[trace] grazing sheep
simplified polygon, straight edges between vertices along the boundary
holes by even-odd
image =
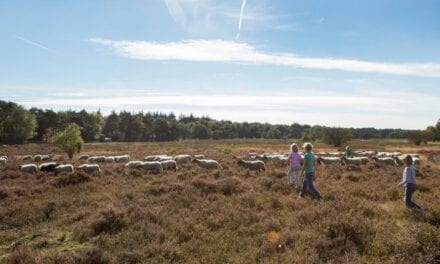
[[[413,157],[413,164],[416,165],[420,165],[420,158],[416,157]]]
[[[49,155],[41,155],[41,161],[51,161],[52,159],[53,158]]]
[[[6,160],[7,162],[9,160],[7,156],[0,156],[0,158],[2,158]]]
[[[180,164],[185,163],[187,163],[191,161],[192,159],[191,155],[176,155],[174,158],[175,161]]]
[[[261,170],[265,171],[266,169],[265,164],[263,161],[259,160],[247,161],[241,159],[236,163],[240,166],[241,166],[250,170],[256,170],[261,171]]]
[[[376,152],[374,151],[362,151],[358,154],[364,156],[368,156],[370,157],[376,154]]]
[[[6,158],[2,157],[0,157],[0,165],[4,165],[2,166],[6,165],[6,164],[8,160]]]
[[[25,165],[20,165],[19,168],[22,172],[29,173],[34,173],[38,171],[38,169],[37,165],[33,164],[23,164]]]
[[[197,154],[193,156],[195,160],[196,159],[205,159],[205,155],[201,154]]]
[[[191,162],[196,163],[197,163],[200,167],[208,169],[222,169],[221,165],[216,161],[215,160],[199,159],[195,159]]]
[[[22,160],[25,161],[31,160],[34,158],[30,155],[26,155],[22,157]]]
[[[361,163],[364,165],[368,163],[369,162],[369,158],[367,157],[362,156],[357,158],[361,159]]]
[[[382,157],[373,157],[372,160],[377,164],[388,165],[392,165],[397,166],[397,164],[394,158],[390,157],[386,157],[380,158]]]
[[[394,157],[396,164],[400,166],[404,165],[404,159],[405,159],[407,155],[401,155],[399,156]],[[416,165],[420,165],[420,158],[418,157],[413,156],[415,154],[408,154],[410,157],[411,155],[413,159],[413,164]],[[417,155],[416,153],[415,155]]]
[[[140,161],[128,161],[130,162],[126,163],[125,167],[131,170],[132,169],[140,168],[138,167],[144,162]]]
[[[395,161],[397,165],[402,166],[404,163],[404,158],[405,160],[406,155],[400,155],[402,156],[398,156],[394,157]]]
[[[130,160],[130,156],[128,155],[122,155],[120,156],[115,156],[114,159],[115,157],[115,162],[120,163],[125,162],[129,162]]]
[[[55,169],[58,165],[57,163],[53,162],[46,162],[48,163],[43,163],[39,165],[38,170],[39,168],[39,171],[47,172],[51,172],[55,170]]]
[[[363,165],[368,163],[368,158],[366,157],[355,157],[351,158],[343,157],[341,159],[343,164],[346,165]]]
[[[93,157],[89,157],[88,160],[90,162],[96,162],[101,163],[105,162],[105,158],[107,157],[104,156],[91,156]]]
[[[160,162],[163,168],[163,170],[172,170],[177,171],[177,162],[174,160],[165,160]]]
[[[73,165],[69,164],[64,164],[66,165],[59,165],[54,169],[56,173],[66,172],[67,173],[72,173],[74,172],[74,168]]]
[[[144,157],[144,161],[160,161],[173,160],[173,157],[166,155],[151,155],[153,156],[148,156]]]
[[[33,159],[35,162],[40,162],[42,159],[42,155],[35,155],[34,154]]]
[[[327,154],[329,155],[327,156],[334,157],[340,157],[344,155],[344,152],[331,152]]]
[[[88,160],[90,156],[88,155],[82,155],[79,157],[79,161],[81,161]]]
[[[339,164],[339,165],[343,163],[342,162],[341,158],[337,157],[318,157],[317,160],[318,163],[322,165],[326,165]]]
[[[100,168],[98,164],[85,164],[78,166],[77,169],[86,173],[93,173],[97,172],[99,173],[101,172]]]
[[[115,162],[115,157],[105,157],[105,161],[103,162],[107,163],[111,163]]]
[[[147,162],[143,162],[139,165],[139,169],[140,168],[147,171],[152,171],[157,173],[161,173],[163,172],[163,168],[161,163],[157,161],[145,161]]]

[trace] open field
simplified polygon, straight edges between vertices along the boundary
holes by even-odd
[[[432,144],[416,147],[403,141],[382,140],[376,141],[351,141],[351,149],[371,149],[379,151],[400,151],[404,153],[418,153],[422,155],[422,164],[417,167],[418,190],[414,196],[414,201],[427,209],[427,214],[423,216],[404,207],[403,200],[403,189],[397,187],[403,168],[378,166],[370,163],[361,167],[317,166],[317,187],[325,199],[320,203],[309,198],[299,200],[296,193],[287,186],[286,172],[288,168],[268,162],[266,172],[249,172],[237,165],[232,156],[253,152],[288,152],[291,140],[257,140],[187,141],[159,143],[87,143],[82,153],[93,155],[116,155],[129,154],[133,161],[152,154],[203,154],[220,162],[224,169],[218,171],[202,169],[193,164],[181,166],[177,172],[167,171],[162,174],[136,172],[132,174],[125,170],[123,164],[103,164],[101,175],[89,175],[79,172],[69,175],[56,175],[40,172],[33,175],[20,173],[16,167],[24,162],[13,159],[22,155],[45,153],[64,154],[52,146],[35,144],[0,147],[0,154],[11,158],[6,167],[0,170],[0,262],[10,263],[342,263],[440,263],[440,144]],[[335,151],[336,148],[317,143],[314,151]]]

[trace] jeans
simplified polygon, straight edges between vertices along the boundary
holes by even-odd
[[[297,188],[301,188],[300,170],[300,166],[293,166],[289,168],[287,175],[288,179],[288,184],[293,186],[292,175],[295,171],[296,178],[295,179],[296,186]]]
[[[405,188],[405,192],[404,201],[407,207],[411,208],[415,208],[419,209],[420,207],[412,201],[412,196],[416,189],[416,184],[412,183],[407,183]]]
[[[299,195],[303,198],[306,192],[308,187],[316,199],[322,199],[322,197],[318,190],[316,188],[313,183],[314,172],[308,172],[310,173],[305,173],[305,176],[302,188]]]

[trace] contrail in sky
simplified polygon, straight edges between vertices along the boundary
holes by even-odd
[[[41,44],[30,40],[17,35],[14,35],[14,37],[26,43],[40,48],[48,51],[52,51],[51,49]]]
[[[240,15],[239,19],[238,28],[238,32],[236,36],[236,40],[238,40],[240,36],[242,23],[243,16],[245,5],[246,7],[246,0],[243,0],[242,2]]]

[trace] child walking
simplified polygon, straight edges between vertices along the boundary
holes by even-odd
[[[309,188],[313,195],[315,199],[321,200],[322,198],[321,194],[319,192],[314,185],[313,182],[315,179],[315,157],[313,151],[312,153],[313,145],[310,143],[305,143],[303,146],[305,150],[304,160],[303,165],[301,171],[301,176],[304,172],[305,174],[304,180],[301,191],[299,195],[300,198],[304,198],[304,196],[308,188]]]
[[[300,176],[301,164],[301,160],[302,160],[301,156],[298,152],[298,145],[294,143],[291,146],[291,151],[288,156],[288,161],[289,169],[287,174],[289,187],[293,185],[292,174],[295,173],[295,181],[297,193],[301,188],[301,180]]]
[[[423,214],[425,210],[412,201],[412,196],[416,189],[416,173],[415,169],[413,165],[413,161],[412,156],[408,155],[403,160],[405,167],[403,172],[402,181],[397,185],[400,186],[405,186],[404,201],[405,203],[408,208],[413,208],[417,210],[421,213]]]

